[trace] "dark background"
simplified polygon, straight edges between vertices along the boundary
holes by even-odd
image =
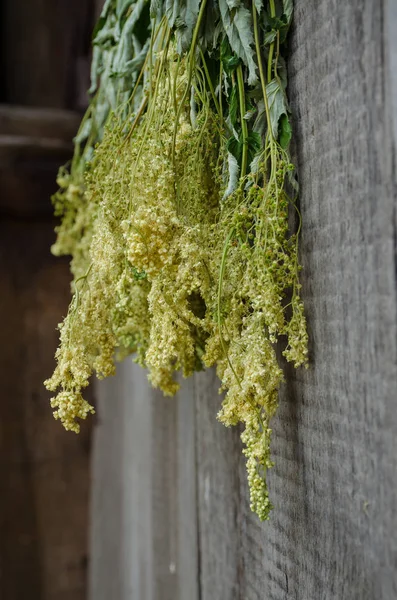
[[[95,17],[94,0],[1,0],[0,9],[0,316],[2,338],[0,351],[0,600],[81,600],[85,599],[88,562],[88,528],[90,433],[88,422],[78,437],[65,431],[53,418],[49,405],[50,393],[45,390],[42,381],[52,374],[58,338],[57,325],[65,314],[70,296],[68,258],[59,259],[50,255],[50,247],[54,240],[51,195],[56,189],[55,177],[59,166],[72,157],[72,140],[87,102],[86,90],[88,86],[90,39]]]

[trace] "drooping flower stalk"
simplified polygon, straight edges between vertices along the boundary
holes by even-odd
[[[93,88],[96,93],[76,141],[76,151],[70,174],[62,170],[59,181],[62,189],[55,197],[56,212],[63,217],[54,251],[72,254],[73,297],[69,312],[60,328],[61,343],[56,355],[58,364],[46,387],[58,393],[51,401],[55,414],[69,430],[79,431],[79,419],[93,410],[81,395],[93,372],[101,379],[115,373],[115,360],[130,355],[149,371],[149,381],[169,396],[179,389],[173,374],[180,370],[186,375],[215,364],[225,396],[218,417],[226,426],[242,423],[252,508],[261,519],[268,519],[270,508],[265,473],[272,464],[270,456],[270,422],[277,408],[279,387],[284,377],[273,348],[281,336],[288,340],[283,355],[297,367],[307,363],[307,332],[300,291],[297,234],[288,231],[288,213],[295,209],[296,180],[288,152],[291,130],[286,91],[286,68],[281,53],[292,17],[292,0],[247,1],[207,0],[171,4],[142,0],[120,3],[108,0],[96,32]]]

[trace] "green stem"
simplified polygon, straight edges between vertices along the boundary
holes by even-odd
[[[271,141],[274,141],[273,131],[271,126],[270,113],[268,99],[266,89],[266,82],[264,70],[262,61],[260,44],[258,22],[257,18],[257,14],[255,5],[255,1],[253,0],[252,4],[252,8],[254,29],[254,34],[257,57],[259,69],[262,90],[265,107],[266,119],[267,121],[268,131]]]
[[[239,378],[230,360],[227,348],[222,334],[221,313],[221,301],[222,295],[223,281],[226,264],[227,255],[231,239],[235,232],[235,228],[232,228],[229,233],[226,239],[223,250],[219,277],[218,288],[217,309],[217,313],[218,328],[222,349],[230,368],[233,373],[240,388],[241,388],[241,383]]]
[[[241,63],[237,68],[237,77],[239,97],[240,111],[240,117],[242,132],[243,151],[242,152],[241,179],[245,177],[247,171],[248,155],[248,126],[245,117],[246,112],[245,97],[245,90],[244,86],[243,73]]]
[[[268,82],[270,82],[272,78],[272,66],[274,50],[274,41],[273,41],[270,46],[269,52],[268,65],[267,76]],[[275,4],[274,0],[269,0],[270,8],[270,15],[273,19],[276,15]]]
[[[202,51],[200,48],[200,54],[203,66],[204,71],[211,94],[212,97],[217,111],[220,116],[220,107],[214,90],[206,62]]]
[[[180,115],[190,90],[193,73],[193,68],[196,48],[198,36],[202,21],[204,16],[207,0],[202,0],[195,28],[193,32],[192,41],[190,46],[189,55],[189,65],[188,80],[184,94],[178,108],[175,121],[172,149],[172,162],[175,163],[175,151],[176,135],[177,133]]]

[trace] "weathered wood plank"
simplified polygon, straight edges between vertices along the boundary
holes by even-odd
[[[241,452],[238,428],[226,428],[215,419],[221,404],[221,398],[218,393],[219,382],[213,370],[195,375],[196,405],[197,466],[198,472],[198,511],[199,527],[201,600],[229,600],[240,597],[240,529],[241,525],[240,512],[240,495],[238,466]]]
[[[244,600],[318,599],[389,600],[397,596],[396,539],[392,533],[397,525],[395,474],[397,465],[395,397],[397,388],[395,232],[395,188],[394,155],[396,139],[393,135],[387,49],[392,41],[385,31],[385,3],[372,0],[341,3],[325,1],[297,3],[289,64],[291,105],[294,117],[296,152],[301,187],[303,287],[311,339],[311,366],[308,372],[289,373],[281,397],[280,411],[274,422],[273,453],[277,464],[269,480],[275,508],[270,525],[260,526],[245,508],[242,544],[245,565],[243,595]]]
[[[54,138],[58,140],[62,140],[71,144],[73,137],[75,136],[81,121],[81,114],[72,111],[56,109],[38,108],[0,104],[0,135],[9,136],[19,136],[36,138]]]
[[[276,465],[269,477],[271,496],[275,506],[270,523],[260,524],[249,508],[244,463],[231,439],[232,432],[219,430],[207,410],[216,394],[217,382],[209,383],[198,400],[199,511],[202,599],[222,598],[247,600],[390,599],[397,596],[396,556],[397,548],[393,532],[397,524],[395,479],[397,464],[396,440],[397,422],[394,406],[397,388],[395,231],[396,197],[394,162],[395,135],[391,122],[397,123],[396,105],[393,112],[388,52],[397,43],[385,34],[384,4],[373,1],[340,3],[324,1],[297,3],[289,64],[290,95],[295,124],[295,150],[301,187],[303,287],[311,339],[311,367],[307,373],[286,367],[287,383],[282,389],[279,413],[274,420],[273,453]],[[241,492],[237,510],[238,530],[230,516],[221,530],[224,517],[219,511],[231,508],[223,493],[226,488],[232,498]],[[220,490],[212,492],[214,503],[209,507],[205,492],[205,473],[218,477]],[[239,573],[237,587],[232,584],[234,574]],[[240,491],[236,470],[240,463]]]
[[[90,597],[94,600],[108,600],[108,598],[150,600],[194,600],[198,599],[195,463],[194,406],[192,382],[183,382],[183,392],[175,398],[164,398],[160,392],[150,389],[145,371],[128,360],[119,366],[117,376],[98,385],[98,422],[96,427],[93,457],[93,490],[91,548],[92,564],[90,578]]]
[[[69,273],[67,263],[51,256],[48,250],[54,236],[51,221],[22,222],[2,218],[0,222],[0,306],[2,317],[1,329],[3,340],[1,354],[2,375],[0,379],[0,597],[5,600],[22,600],[28,597],[32,600],[70,600],[83,597],[86,591],[87,551],[87,529],[89,482],[89,423],[84,428],[79,437],[69,435],[53,418],[49,404],[50,394],[43,386],[43,380],[50,375],[54,367],[54,352],[59,337],[55,327],[66,310],[69,293]]]

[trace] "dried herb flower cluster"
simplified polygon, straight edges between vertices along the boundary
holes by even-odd
[[[281,53],[292,17],[292,0],[249,1],[245,0],[151,0],[108,0],[94,36],[93,99],[76,140],[76,152],[70,169],[59,172],[60,189],[54,200],[57,214],[61,216],[54,253],[72,255],[73,297],[68,314],[60,327],[60,346],[56,353],[57,367],[45,386],[56,394],[51,402],[55,415],[68,430],[79,431],[78,421],[94,410],[81,396],[93,372],[100,378],[115,374],[115,360],[130,355],[149,371],[149,381],[169,396],[179,389],[174,373],[181,370],[185,377],[215,364],[225,395],[218,418],[227,426],[242,423],[252,510],[262,519],[267,519],[271,508],[266,485],[266,470],[272,466],[270,454],[270,421],[278,406],[278,391],[283,375],[273,347],[281,335],[286,341],[284,356],[297,367],[307,364],[307,334],[299,281],[298,232],[289,233],[288,214],[295,211],[296,179],[288,152],[291,130],[286,93],[286,68]]]

